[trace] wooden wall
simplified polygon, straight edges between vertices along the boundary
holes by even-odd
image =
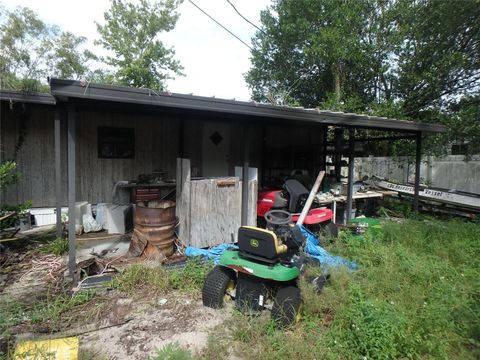
[[[168,178],[175,179],[176,171],[176,159],[179,154],[179,120],[159,115],[150,115],[129,113],[105,112],[83,110],[78,113],[77,130],[77,200],[82,201],[88,201],[92,203],[105,202],[112,202],[115,183],[122,180],[136,180],[139,174],[148,174],[155,170],[166,170]],[[97,138],[97,130],[98,126],[135,128],[135,159],[98,159]]]
[[[0,203],[10,203],[14,204],[21,203],[31,200],[34,206],[53,206],[55,201],[54,144],[53,121],[53,106],[15,103],[11,105],[2,101],[0,116],[0,154],[1,160],[16,160],[21,177],[18,183],[7,188],[1,195]],[[62,148],[66,149],[66,137],[63,136]],[[66,189],[66,170],[63,177],[63,185]],[[63,168],[66,169],[66,159],[63,159]],[[62,128],[62,133],[66,135],[66,129]],[[66,193],[64,198],[66,204]]]
[[[79,109],[77,117],[77,144],[76,148],[77,158],[76,166],[77,176],[77,200],[95,203],[112,201],[114,184],[120,180],[132,180],[137,178],[139,174],[145,174],[157,169],[167,170],[169,178],[175,179],[176,159],[179,154],[180,125],[178,119],[158,115]],[[53,107],[27,104],[15,104],[12,111],[6,103],[2,103],[0,122],[1,160],[16,159],[22,178],[17,184],[10,187],[1,195],[1,203],[20,203],[31,199],[33,207],[55,207],[54,139],[53,133],[54,115]],[[135,159],[99,159],[97,145],[97,126],[107,126],[130,127],[135,129]],[[67,204],[66,122],[64,117],[62,121],[62,147],[63,207]],[[19,138],[23,140],[16,155],[15,149],[19,143]]]
[[[128,112],[105,106],[106,107],[79,107],[77,119],[77,164],[77,201],[112,202],[115,183],[122,180],[134,180],[141,174],[147,174],[157,169],[167,170],[169,178],[174,179],[176,172],[176,157],[191,159],[192,177],[201,176],[202,163],[210,160],[202,154],[203,126],[205,121],[226,121],[219,115],[214,118],[196,117],[194,113],[182,117],[141,112],[131,108]],[[1,194],[0,202],[19,203],[31,200],[34,207],[55,206],[54,141],[53,130],[54,106],[14,103],[12,110],[9,103],[2,102],[0,116],[0,155],[2,160],[16,158],[19,170],[23,175],[21,181]],[[321,129],[271,124],[265,125],[257,123],[251,125],[250,166],[259,168],[260,179],[286,176],[293,167],[309,167],[314,177],[321,150]],[[98,126],[130,127],[135,129],[135,159],[98,159],[97,130]],[[234,166],[242,166],[245,143],[243,132],[244,123],[240,121],[230,121],[231,150],[228,154],[228,176],[234,175]],[[65,113],[62,120],[62,169],[63,191],[62,206],[67,204],[67,140],[66,117]]]

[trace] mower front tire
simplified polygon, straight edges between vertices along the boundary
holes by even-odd
[[[202,297],[203,305],[209,307],[216,309],[223,308],[224,297],[227,288],[230,282],[234,280],[235,276],[235,272],[228,268],[221,266],[216,265],[210,272],[207,276],[202,291]]]
[[[277,325],[282,328],[287,327],[295,322],[302,301],[301,296],[300,289],[295,286],[289,286],[281,288],[277,291],[272,309],[271,316]]]

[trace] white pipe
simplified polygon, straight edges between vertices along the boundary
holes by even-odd
[[[315,182],[311,191],[304,207],[298,219],[296,224],[298,225],[302,225],[305,219],[305,218],[309,211],[315,197],[317,193],[321,182],[325,174],[325,171],[320,171]]]

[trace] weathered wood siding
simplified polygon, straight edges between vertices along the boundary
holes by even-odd
[[[120,180],[134,180],[141,174],[151,173],[155,169],[167,170],[169,178],[175,179],[176,159],[179,153],[179,120],[161,115],[155,115],[86,110],[79,109],[77,120],[77,141],[76,145],[77,159],[76,165],[77,177],[77,200],[95,203],[112,201],[114,184]],[[54,115],[53,107],[15,104],[13,111],[3,102],[0,115],[1,160],[14,159],[16,146],[21,143],[15,158],[22,176],[19,183],[10,187],[2,194],[1,203],[19,203],[31,200],[34,207],[55,206],[54,145],[53,121]],[[98,126],[129,127],[135,129],[135,159],[98,159],[97,130]],[[62,206],[67,204],[67,171],[66,122],[62,120],[62,169],[63,191]],[[24,140],[19,142],[19,138]]]
[[[3,192],[1,202],[14,204],[32,201],[33,206],[53,206],[55,201],[54,152],[53,118],[54,114],[53,107],[31,104],[13,103],[11,108],[9,104],[2,103],[0,114],[0,125],[1,131],[0,140],[1,160],[15,160],[22,178],[17,183],[11,186]],[[63,140],[61,148],[66,149],[66,128],[62,127]],[[64,189],[66,187],[66,170],[62,177]],[[63,158],[63,169],[66,169],[66,158]],[[66,203],[66,193],[63,201]]]
[[[164,170],[168,172],[168,178],[174,179],[176,175],[176,161],[179,151],[179,120],[168,118],[157,115],[137,115],[108,112],[82,111],[78,113],[77,132],[77,188],[78,194],[76,198],[80,201],[88,201],[92,203],[105,202],[112,202],[115,183],[122,180],[136,180],[139,174],[148,174],[155,170]],[[135,159],[98,159],[97,138],[97,130],[98,126],[135,128]]]
[[[197,247],[209,247],[228,242],[236,242],[238,229],[241,225],[242,191],[241,181],[237,178],[221,178],[222,181],[230,181],[234,184],[227,186],[218,186],[219,179],[214,179],[194,180],[190,182],[190,198],[186,202],[184,198],[181,203],[186,203],[190,205],[189,215],[184,226],[188,229],[190,233],[186,240],[186,245]],[[248,225],[252,226],[256,226],[256,218],[257,180],[251,180],[249,186]]]

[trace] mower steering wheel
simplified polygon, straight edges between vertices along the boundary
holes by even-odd
[[[267,222],[272,224],[275,225],[285,225],[291,222],[292,218],[292,215],[288,212],[284,210],[270,210],[270,211],[266,213],[264,217]]]

